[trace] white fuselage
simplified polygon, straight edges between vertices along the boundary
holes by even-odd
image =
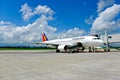
[[[79,37],[69,38],[63,39],[59,39],[42,42],[49,45],[51,44],[54,45],[66,45],[73,46],[77,44],[77,43],[81,43],[83,47],[98,47],[102,45],[103,45],[103,41],[97,38],[98,37],[90,36],[83,36]]]

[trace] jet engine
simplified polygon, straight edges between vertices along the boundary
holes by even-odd
[[[59,45],[57,48],[56,52],[65,52],[63,51],[68,52],[72,52],[70,51],[75,52],[79,52],[79,50],[82,50],[83,52],[84,48],[82,45],[82,43],[75,43],[72,45]]]
[[[66,51],[67,50],[67,46],[65,45],[59,45],[58,48],[58,50],[62,51]]]

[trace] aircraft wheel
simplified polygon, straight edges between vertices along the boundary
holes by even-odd
[[[59,53],[61,51],[57,49],[56,52]]]
[[[75,53],[75,51],[72,51],[72,53]]]

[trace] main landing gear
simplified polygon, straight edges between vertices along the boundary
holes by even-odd
[[[84,49],[84,47],[80,47],[73,49],[69,49],[62,51],[61,51],[57,49],[56,52],[57,53],[63,52],[64,53],[75,53],[84,52],[85,47]]]

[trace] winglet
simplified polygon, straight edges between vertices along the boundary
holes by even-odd
[[[46,33],[42,33],[42,40],[43,42],[48,41],[48,39],[45,34]]]

